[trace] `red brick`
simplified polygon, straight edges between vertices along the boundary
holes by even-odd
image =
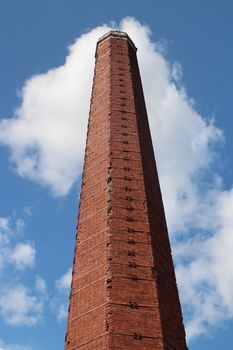
[[[187,350],[181,312],[163,206],[151,139],[134,44],[126,34],[118,32],[110,32],[107,36],[99,40],[96,52],[96,62],[91,100],[80,202],[76,244],[74,256],[73,271],[65,350],[71,350],[176,350]]]

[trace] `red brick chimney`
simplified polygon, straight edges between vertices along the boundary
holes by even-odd
[[[187,350],[183,323],[164,211],[145,104],[136,55],[136,46],[125,32],[111,31],[98,40],[96,52],[96,61],[87,137],[80,203],[77,234],[73,265],[73,271],[65,350],[127,350]]]

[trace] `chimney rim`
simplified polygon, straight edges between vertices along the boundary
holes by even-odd
[[[104,41],[109,39],[112,38],[119,38],[125,40],[127,40],[135,51],[137,51],[137,49],[134,43],[127,33],[123,31],[117,30],[111,30],[109,31],[99,38],[97,42],[97,46]]]

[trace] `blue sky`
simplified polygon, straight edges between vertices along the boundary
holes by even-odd
[[[95,41],[110,27],[126,30],[136,43],[148,111],[175,260],[178,281],[189,342],[189,349],[230,349],[233,343],[233,265],[232,254],[233,244],[232,137],[231,98],[233,71],[232,67],[233,53],[231,42],[233,33],[232,15],[233,5],[230,1],[190,1],[105,1],[80,3],[76,0],[4,1],[0,1],[0,42],[1,46],[0,67],[0,166],[1,170],[0,193],[0,350],[36,350],[63,349],[64,341],[66,306],[73,253],[85,132],[89,103]]]

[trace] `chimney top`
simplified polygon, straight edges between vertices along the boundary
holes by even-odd
[[[110,38],[119,38],[125,40],[127,40],[136,52],[137,49],[135,45],[131,39],[126,32],[116,30],[112,30],[108,32],[107,33],[100,37],[97,43],[97,45],[102,42]]]

